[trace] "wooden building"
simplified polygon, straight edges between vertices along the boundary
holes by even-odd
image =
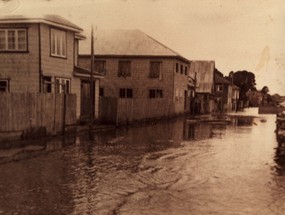
[[[82,111],[82,106],[81,97],[86,98],[88,95],[84,97],[82,90],[88,82],[90,74],[89,70],[78,68],[78,41],[85,38],[81,35],[82,29],[69,21],[57,15],[47,15],[34,17],[32,16],[12,15],[0,17],[0,91],[20,93],[27,92],[52,93],[71,93],[77,95],[76,104],[76,115],[78,119],[86,113]],[[102,76],[95,76],[96,87],[99,89],[99,78]],[[95,107],[94,113],[98,115],[98,101]]]
[[[216,101],[217,111],[220,112],[224,112],[235,111],[238,109],[239,89],[238,87],[231,82],[225,78],[218,74],[215,74],[215,91]]]
[[[196,75],[195,82],[196,80],[195,99],[195,113],[198,114],[208,114],[214,112],[215,108],[214,99],[215,86],[214,85],[214,78],[215,62],[213,61],[191,61],[190,73],[190,77],[194,78]]]
[[[100,81],[100,95],[103,97],[109,97],[132,101],[138,101],[140,105],[135,105],[130,112],[136,112],[134,119],[140,119],[158,117],[163,112],[146,116],[142,115],[135,111],[146,107],[150,108],[151,104],[156,104],[158,110],[161,105],[168,108],[167,115],[171,115],[182,114],[190,110],[188,83],[188,78],[190,61],[186,59],[177,53],[146,34],[138,30],[112,30],[107,31],[95,31],[95,56],[94,60],[95,66],[95,71],[106,76]],[[90,52],[89,41],[87,40],[80,44],[79,54],[79,66],[86,68],[90,68]]]

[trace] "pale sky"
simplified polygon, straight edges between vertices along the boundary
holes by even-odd
[[[84,29],[84,34],[89,34],[92,24],[99,29],[139,29],[153,37],[190,60],[215,60],[217,68],[226,76],[230,71],[247,70],[252,72],[256,75],[257,88],[261,89],[264,85],[268,86],[271,94],[277,93],[285,95],[285,9],[284,0],[9,0],[0,1],[0,14],[32,14],[36,13],[45,14],[57,14],[68,19]]]

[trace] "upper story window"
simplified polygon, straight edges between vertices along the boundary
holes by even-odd
[[[106,74],[106,67],[105,69],[106,62],[102,60],[95,60],[94,63],[95,71],[102,74]]]
[[[162,67],[161,69],[162,65],[161,67],[162,63],[160,62],[150,62],[150,70],[149,77],[152,78],[156,78],[160,80],[162,79]]]
[[[129,76],[130,78],[131,74],[131,62],[129,61],[119,61],[118,70],[118,77],[127,77]]]
[[[176,73],[180,72],[179,71],[179,65],[180,64],[176,63]]]
[[[27,51],[27,33],[26,29],[0,29],[0,51]]]
[[[52,28],[51,31],[51,56],[62,57],[66,58],[66,32],[61,30],[55,29]]]
[[[183,69],[183,65],[180,65],[180,73],[183,74],[184,73]]]
[[[8,92],[9,90],[9,80],[5,79],[0,79],[0,92]]]
[[[223,85],[219,84],[217,85],[216,86],[216,92],[223,92]]]
[[[61,95],[61,93],[66,94],[70,93],[70,79],[64,78],[56,78],[56,93],[60,93]]]
[[[188,68],[189,67],[185,66],[185,74],[187,77],[188,73]]]

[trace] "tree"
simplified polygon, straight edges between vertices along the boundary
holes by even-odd
[[[261,93],[266,94],[268,94],[269,90],[270,89],[266,86],[265,86],[261,89]]]
[[[256,90],[255,85],[256,85],[254,73],[245,70],[241,71],[233,72],[232,70],[226,78],[240,88],[240,100],[244,101],[244,102],[248,101],[247,95],[246,95],[248,91],[254,91]]]

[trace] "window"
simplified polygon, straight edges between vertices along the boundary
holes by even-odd
[[[119,92],[119,97],[122,98],[133,98],[133,90],[129,88],[121,88]]]
[[[223,85],[219,84],[220,85],[216,85],[216,92],[223,92]]]
[[[180,64],[176,63],[176,73],[180,72],[179,71],[179,65]]]
[[[27,36],[26,29],[0,29],[0,51],[26,51],[27,49]]]
[[[183,74],[184,73],[183,69],[183,65],[180,65],[180,73]]]
[[[161,62],[150,62],[150,70],[149,77],[152,78],[156,78],[160,80],[162,79],[162,73]]]
[[[8,92],[9,90],[9,80],[5,79],[0,79],[0,92]]]
[[[94,63],[94,67],[96,72],[103,74],[106,74],[105,63],[106,65],[105,61],[99,60],[95,60]]]
[[[56,93],[62,93],[66,94],[70,93],[70,79],[62,78],[56,78]]]
[[[175,94],[175,101],[180,102],[183,100],[183,90],[181,90],[177,88],[176,87]]]
[[[160,89],[150,89],[149,92],[149,98],[162,98],[163,96],[163,91]]]
[[[102,96],[103,98],[104,94],[104,88],[99,88],[99,96]]]
[[[47,93],[51,93],[52,91],[52,84],[51,77],[45,76],[43,78],[43,92]]]
[[[126,77],[131,76],[131,65],[130,61],[119,61],[118,72],[118,77]]]
[[[51,29],[51,56],[62,57],[66,57],[66,32],[61,30],[55,29]]]
[[[187,77],[188,73],[188,68],[189,67],[185,66],[185,74]]]

